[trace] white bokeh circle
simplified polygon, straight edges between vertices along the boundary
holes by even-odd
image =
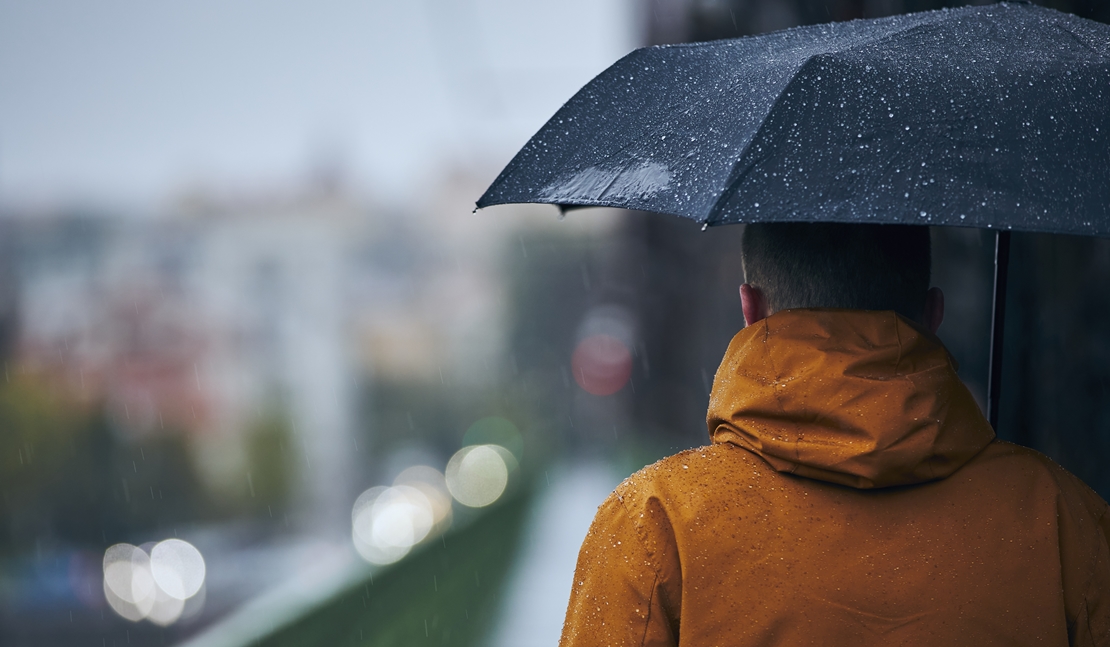
[[[202,555],[191,543],[178,539],[168,539],[156,544],[150,551],[150,566],[153,577],[159,588],[170,597],[180,600],[185,600],[196,594],[202,587],[206,574],[206,566]]]
[[[448,463],[445,472],[445,476],[447,487],[453,497],[462,504],[471,507],[483,507],[494,503],[504,492],[508,483],[509,468],[503,455],[507,450],[495,445],[474,445],[465,447],[454,454]]]

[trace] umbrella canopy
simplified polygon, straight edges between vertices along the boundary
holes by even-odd
[[[611,206],[673,214],[709,225],[763,221],[825,221],[949,225],[1110,236],[1110,26],[1033,5],[1004,3],[798,28],[755,37],[639,49],[620,60],[584,87],[528,142],[478,201],[479,208],[502,203],[538,202],[569,206]]]

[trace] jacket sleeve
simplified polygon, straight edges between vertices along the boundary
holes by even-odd
[[[1103,502],[1102,513],[1098,520],[1100,540],[1098,565],[1096,566],[1100,579],[1098,586],[1097,598],[1093,591],[1088,590],[1087,607],[1091,617],[1088,621],[1088,626],[1093,638],[1093,644],[1101,646],[1110,646],[1110,513]]]
[[[1068,630],[1074,646],[1110,647],[1110,540],[1110,514],[1107,515],[1106,504],[1102,503],[1103,508],[1094,525],[1094,555],[1090,566],[1081,604],[1077,605],[1078,609],[1077,617]]]
[[[1074,476],[1060,468],[1058,480],[1061,486],[1062,496],[1058,508],[1059,535],[1063,570],[1063,590],[1068,623],[1069,642],[1074,647],[1110,647],[1110,507],[1092,490]]]
[[[580,551],[566,617],[559,647],[675,647],[678,643],[678,611],[681,597],[677,553],[673,549],[673,535],[660,512],[628,510],[618,490],[601,505]]]

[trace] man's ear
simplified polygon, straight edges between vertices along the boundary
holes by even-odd
[[[746,283],[741,285],[739,289],[746,326],[750,326],[764,319],[768,316],[769,312],[767,301],[762,292],[757,288]]]
[[[940,288],[932,287],[927,291],[926,296],[923,315],[923,324],[935,335],[942,322],[944,315],[944,296]]]

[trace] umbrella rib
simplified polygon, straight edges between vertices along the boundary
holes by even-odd
[[[765,113],[760,125],[733,165],[724,189],[703,221],[708,226],[720,221],[718,217],[731,197],[735,194],[739,184],[765,156],[753,159],[749,154],[752,143],[756,142],[764,132],[768,116],[772,115],[782,102],[789,89],[794,86],[799,75],[816,60],[826,57],[834,57],[841,53],[855,50],[861,47],[879,44],[907,33],[953,19],[957,11],[935,12],[936,18],[908,26],[883,36],[856,42],[844,47],[831,48],[809,55],[797,68],[792,75],[790,81],[784,84],[774,102]]]
[[[711,225],[719,221],[717,217],[731,198],[737,191],[739,184],[766,155],[755,157],[749,155],[753,143],[759,140],[767,125],[767,117],[773,114],[783,101],[789,89],[794,86],[801,72],[811,65],[814,60],[828,54],[824,52],[810,56],[795,70],[790,79],[782,88],[772,104],[765,113],[759,127],[754,133],[730,170],[729,176],[724,189],[718,197],[703,223]]]
[[[1061,22],[1054,25],[1058,31],[1062,32],[1068,35],[1074,42],[1082,47],[1086,50],[1096,55],[1101,59],[1105,59],[1107,54],[1097,49],[1070,29],[1066,23]]]
[[[880,45],[894,38],[956,19],[959,10],[931,12],[937,19],[925,20],[879,37],[858,41],[843,47],[834,47],[809,55],[796,69],[787,83],[783,86],[774,102],[766,112],[758,128],[733,165],[724,189],[718,197],[703,223],[707,225],[713,225],[721,220],[719,216],[744,179],[766,156],[756,157],[749,155],[753,143],[759,140],[766,130],[768,116],[772,115],[783,101],[789,90],[796,85],[798,77],[816,61],[824,59],[835,59],[838,55],[865,47]]]

